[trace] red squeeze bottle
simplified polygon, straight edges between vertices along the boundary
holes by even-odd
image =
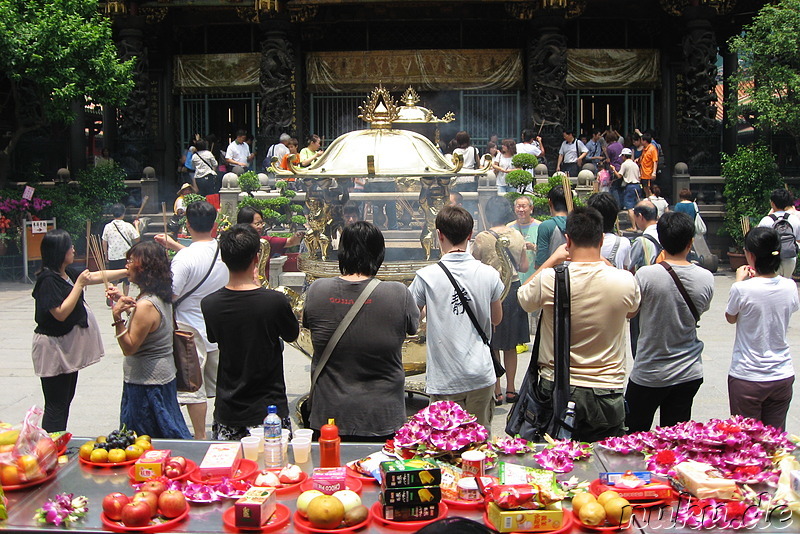
[[[340,448],[341,438],[339,437],[338,428],[335,424],[335,420],[331,418],[328,423],[322,426],[320,430],[320,436],[318,441],[320,450],[320,467],[325,468],[340,467]]]

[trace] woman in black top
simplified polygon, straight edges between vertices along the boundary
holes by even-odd
[[[40,377],[45,401],[45,407],[42,425],[46,431],[53,432],[66,430],[70,404],[75,392],[78,370],[97,362],[104,353],[98,325],[94,316],[83,300],[83,288],[88,285],[101,283],[104,279],[101,272],[80,271],[71,267],[75,254],[70,236],[65,230],[57,229],[46,234],[41,243],[42,268],[38,275],[32,294],[35,300],[35,318],[37,325],[33,339],[32,355],[35,374]],[[112,281],[126,276],[126,269],[106,271],[106,277]]]

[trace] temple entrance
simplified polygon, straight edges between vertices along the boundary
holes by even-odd
[[[196,133],[204,137],[212,133],[217,138],[214,156],[219,157],[219,150],[224,150],[234,137],[237,129],[242,128],[248,131],[251,135],[255,135],[258,127],[258,95],[254,93],[242,93],[244,94],[180,95],[180,134],[181,146],[185,149]]]
[[[573,128],[578,133],[591,133],[592,129],[597,128],[604,130],[609,124],[624,135],[630,135],[636,127],[641,130],[654,128],[654,91],[640,90],[621,90],[617,91],[599,90],[575,90],[567,92],[567,110],[566,125]]]

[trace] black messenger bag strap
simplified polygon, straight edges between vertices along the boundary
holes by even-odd
[[[563,421],[564,416],[570,396],[570,350],[571,346],[570,333],[570,327],[571,303],[569,282],[568,265],[561,264],[555,267],[554,316],[554,378],[553,401],[553,415],[554,423],[552,429],[556,433],[560,427],[564,426]]]
[[[659,263],[669,274],[672,278],[677,288],[687,305],[697,325],[700,319],[700,314],[684,286],[675,272],[665,260]]]

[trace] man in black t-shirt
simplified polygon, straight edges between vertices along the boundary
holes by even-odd
[[[281,339],[290,343],[299,336],[299,324],[286,297],[281,293],[259,287],[253,280],[253,272],[257,262],[260,240],[256,231],[248,224],[238,224],[220,236],[220,254],[230,273],[228,285],[202,299],[201,307],[210,341],[218,343],[220,352],[214,415],[212,427],[212,440],[238,440],[250,434],[248,428],[261,425],[266,414],[268,405],[275,404],[285,427],[291,429],[285,385]]]

